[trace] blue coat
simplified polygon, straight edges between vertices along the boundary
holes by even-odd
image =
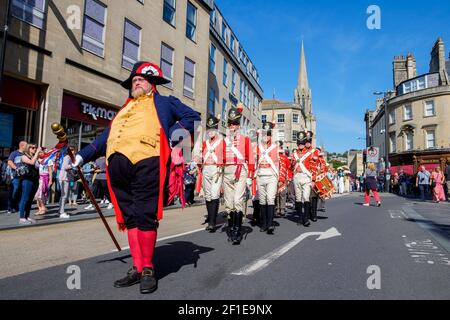
[[[193,135],[195,122],[200,122],[201,120],[200,114],[184,104],[178,99],[172,96],[166,97],[156,93],[154,97],[155,104],[161,125],[169,142],[175,144],[182,138],[179,134],[173,135],[176,130],[183,129],[188,131]],[[106,155],[107,143],[110,130],[109,126],[93,143],[86,147],[78,153],[83,159],[85,163]],[[186,136],[187,132],[183,135]]]

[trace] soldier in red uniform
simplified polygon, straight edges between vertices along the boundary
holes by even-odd
[[[299,217],[298,225],[302,224],[306,227],[310,226],[309,218],[311,205],[310,204],[310,197],[312,189],[313,166],[313,160],[314,150],[306,148],[306,144],[311,145],[313,133],[309,131],[307,132],[300,132],[299,137],[297,142],[298,150],[294,152],[291,158],[291,167],[293,171],[296,202],[296,210]]]
[[[231,108],[228,114],[228,122],[229,128],[226,136],[224,140],[225,144],[225,164],[223,176],[223,187],[226,213],[228,214],[228,222],[229,240],[235,245],[239,245],[242,240],[242,226],[244,211],[247,183],[247,179],[253,177],[254,171],[254,158],[250,138],[241,133],[240,128],[240,123],[242,118],[243,106],[241,103],[237,108]]]
[[[284,217],[286,212],[286,204],[288,187],[291,179],[290,174],[290,162],[289,158],[285,154],[283,147],[283,142],[279,140],[279,146],[278,150],[280,162],[279,160],[280,165],[279,172],[278,194],[277,199],[277,208],[278,216]]]
[[[202,172],[202,183],[208,215],[207,221],[208,225],[206,231],[213,233],[216,231],[216,223],[220,205],[220,193],[223,179],[222,175],[223,171],[225,146],[223,138],[218,130],[220,121],[220,117],[217,117],[210,115],[207,121],[207,139],[203,142],[202,149],[202,155],[200,161],[196,161],[201,164]]]
[[[256,149],[257,160],[256,167],[256,177],[257,187],[260,205],[261,232],[266,232],[269,234],[273,234],[275,230],[274,224],[275,206],[275,202],[278,191],[279,167],[278,145],[272,141],[272,130],[274,125],[270,123],[264,123],[261,133],[260,142]]]

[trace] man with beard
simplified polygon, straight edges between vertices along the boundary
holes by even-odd
[[[227,132],[227,136],[224,140],[226,145],[225,152],[225,156],[224,179],[223,183],[225,206],[226,213],[228,214],[228,222],[229,240],[235,245],[239,245],[242,240],[242,226],[244,211],[247,183],[247,178],[252,178],[254,170],[254,159],[251,142],[249,138],[240,132],[240,124],[244,105],[240,104],[237,108],[231,108],[228,114],[228,124],[229,128]]]
[[[126,277],[113,283],[116,288],[128,287],[140,283],[140,292],[144,294],[154,292],[157,288],[157,281],[152,260],[160,221],[163,217],[164,193],[170,154],[169,138],[174,145],[184,136],[189,136],[194,130],[194,122],[202,120],[196,112],[173,97],[163,97],[158,92],[155,86],[170,83],[163,76],[162,70],[156,65],[149,62],[137,62],[134,66],[130,77],[121,85],[130,92],[130,97],[111,123],[109,128],[91,144],[78,153],[74,166],[78,166],[84,163],[106,155],[108,183],[119,229],[127,233],[133,264]]]

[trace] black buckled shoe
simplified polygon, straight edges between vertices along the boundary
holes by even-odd
[[[141,294],[148,294],[152,293],[156,291],[158,287],[158,283],[156,277],[155,278],[155,273],[153,268],[144,268],[142,273],[141,278],[140,290]]]
[[[141,275],[134,266],[133,268],[128,271],[126,277],[122,279],[115,281],[114,286],[114,287],[119,288],[125,288],[130,287],[137,284],[141,282]]]

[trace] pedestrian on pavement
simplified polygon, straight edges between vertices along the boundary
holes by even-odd
[[[39,185],[39,171],[36,165],[41,148],[37,148],[35,144],[28,144],[26,150],[23,155],[21,159],[21,164],[18,165],[23,167],[22,168],[18,167],[16,170],[19,174],[21,180],[22,190],[21,198],[19,203],[19,207],[20,217],[19,224],[28,225],[37,222],[30,218],[30,214],[33,200],[38,189]],[[18,171],[23,170],[23,174]]]
[[[430,184],[433,190],[433,197],[435,202],[438,203],[441,201],[445,201],[446,199],[444,189],[443,187],[445,182],[445,179],[440,167],[437,167],[432,174],[430,180]]]
[[[69,206],[78,206],[77,201],[78,199],[79,181],[80,178],[78,174],[78,171],[74,169],[67,171],[67,175],[69,184],[69,194],[68,198],[69,202]],[[72,154],[76,154],[75,149],[76,148],[70,147]]]
[[[194,131],[195,122],[201,122],[199,114],[174,97],[163,97],[158,92],[156,86],[171,83],[163,75],[162,70],[155,64],[148,62],[137,62],[133,67],[130,77],[121,85],[129,91],[130,97],[106,130],[92,143],[79,152],[74,163],[77,167],[96,158],[105,156],[108,174],[108,182],[113,200],[118,226],[121,231],[127,232],[133,264],[126,277],[115,282],[114,287],[119,288],[129,287],[140,283],[140,292],[144,295],[158,290],[153,261],[159,223],[163,216],[164,196],[168,174],[167,170],[170,158],[170,140],[174,147],[182,137],[189,137]]]
[[[430,178],[431,174],[426,170],[425,166],[421,166],[416,178],[416,187],[418,187],[420,191],[421,200],[426,202],[426,198],[429,192],[430,182]]]
[[[197,180],[197,175],[198,173],[197,164],[192,160],[186,164],[185,169],[184,176],[185,198],[187,204],[192,206],[195,202],[195,188]]]
[[[11,175],[11,183],[9,195],[8,200],[8,214],[14,213],[17,211],[19,211],[18,204],[22,188],[22,181],[16,174],[17,165],[21,162],[22,157],[27,147],[28,142],[24,141],[20,141],[18,150],[12,152],[9,157],[7,162],[10,169]]]
[[[399,179],[399,184],[400,196],[407,196],[407,184],[408,178],[406,174],[405,174],[403,170],[400,170]]]
[[[369,163],[366,170],[364,175],[365,179],[365,202],[364,206],[369,207],[370,205],[370,192],[372,191],[374,197],[377,203],[377,207],[381,207],[381,202],[380,197],[378,193],[378,183],[377,179],[378,175],[375,164],[373,163]]]
[[[45,161],[45,153],[46,148],[44,148],[39,154],[38,160],[39,166],[39,185],[38,190],[36,194],[35,198],[36,202],[37,200],[38,212],[35,216],[39,216],[44,215],[47,211],[46,204],[48,199],[49,193],[49,189],[53,182],[52,174],[53,172],[53,160]]]
[[[450,201],[450,161],[448,161],[446,166],[445,171],[446,184],[448,200]]]
[[[66,202],[69,197],[70,188],[69,177],[69,171],[72,171],[71,160],[70,155],[65,155],[62,162],[61,167],[59,171],[58,180],[61,194],[59,204],[59,213],[61,219],[69,219],[70,215],[65,212],[65,206]]]
[[[399,179],[399,174],[396,172],[393,176],[392,174],[391,180],[392,190],[394,194],[398,195],[400,190]]]

